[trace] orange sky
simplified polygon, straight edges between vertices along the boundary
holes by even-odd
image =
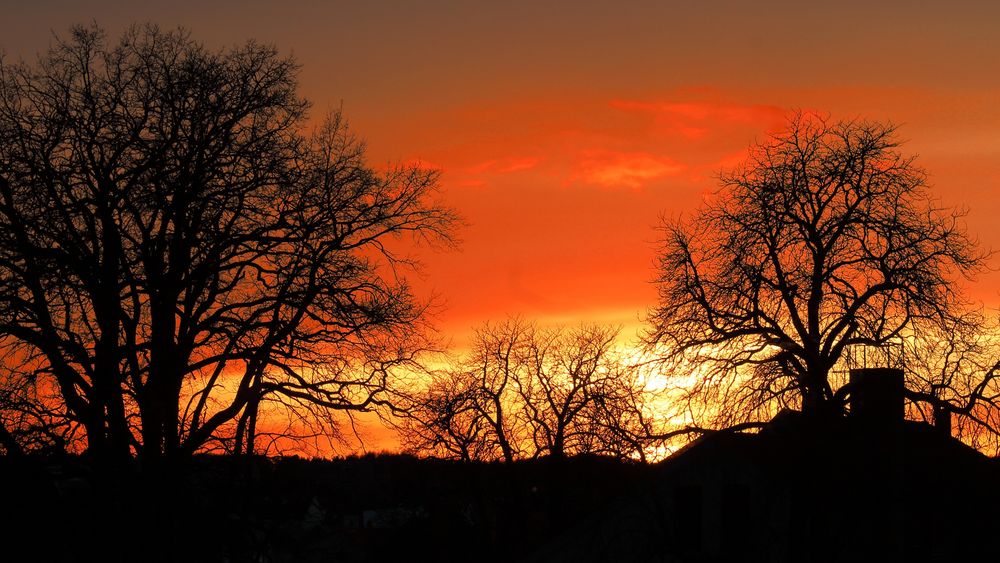
[[[183,25],[214,47],[255,39],[274,44],[302,62],[301,87],[318,114],[342,105],[355,130],[368,140],[373,163],[416,160],[442,168],[446,198],[467,220],[460,251],[427,255],[419,291],[439,294],[445,305],[438,315],[438,326],[460,346],[473,325],[512,313],[557,322],[606,321],[634,328],[656,294],[650,280],[658,216],[692,212],[713,188],[719,168],[740,160],[749,143],[783,124],[783,116],[793,107],[828,112],[838,118],[863,117],[898,122],[908,152],[918,153],[938,197],[948,204],[969,207],[968,225],[985,246],[1000,249],[1000,2],[838,2],[823,7],[807,2],[630,2],[627,8],[612,2],[346,2],[176,1],[171,3],[38,1],[26,3],[3,0],[0,43],[10,58],[31,57],[72,23],[95,21],[115,34],[130,22],[153,21],[165,26]],[[970,291],[992,306],[1000,305],[1000,274],[984,275]]]

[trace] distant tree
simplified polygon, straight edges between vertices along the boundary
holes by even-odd
[[[381,172],[366,165],[364,144],[353,137],[339,113],[330,117],[311,134],[305,134],[307,103],[297,96],[296,64],[270,47],[253,43],[213,53],[184,32],[135,26],[110,47],[101,29],[77,27],[33,65],[0,63],[0,341],[8,354],[59,394],[58,411],[84,428],[89,452],[101,458],[121,459],[135,452],[152,459],[191,453],[216,441],[231,451],[253,451],[258,413],[264,401],[339,409],[366,409],[378,402],[393,368],[410,363],[425,345],[422,304],[415,300],[399,270],[409,262],[391,251],[390,238],[405,234],[446,243],[454,215],[435,201],[437,173],[414,167],[397,167]]]
[[[413,407],[405,416],[402,430],[404,442],[411,450],[436,452],[461,459],[506,460],[544,456],[563,457],[587,452],[624,458],[643,458],[646,435],[643,389],[633,369],[622,359],[615,342],[619,331],[597,326],[582,326],[572,330],[542,330],[517,318],[500,323],[488,324],[478,330],[470,356],[458,367],[435,374],[429,387],[415,398]]]
[[[585,325],[570,331],[547,331],[533,341],[530,350],[530,376],[516,379],[519,397],[536,454],[560,457],[576,453],[598,453],[628,457],[632,454],[642,456],[642,445],[638,440],[621,442],[633,430],[625,425],[631,413],[640,409],[640,404],[636,402],[640,390],[633,376],[633,372],[616,350],[617,329]]]
[[[688,412],[706,416],[713,428],[758,420],[784,406],[798,406],[809,412],[843,413],[850,387],[834,373],[852,347],[885,347],[929,328],[962,325],[965,306],[958,282],[982,269],[986,257],[964,231],[961,212],[937,206],[928,193],[925,173],[915,165],[914,158],[901,154],[894,126],[863,121],[832,122],[812,114],[798,114],[790,120],[788,128],[752,148],[747,162],[721,175],[721,188],[692,219],[665,221],[658,263],[659,305],[651,312],[647,342],[661,357],[695,373],[685,384],[682,399]]]
[[[405,449],[414,452],[433,453],[440,456],[464,461],[513,460],[515,454],[511,447],[505,452],[497,438],[497,427],[483,411],[481,381],[472,373],[459,370],[433,374],[431,383],[424,390],[409,390],[412,395],[408,407],[395,419]],[[507,430],[500,424],[501,432]]]
[[[529,379],[532,366],[531,353],[536,335],[535,327],[518,318],[494,325],[487,324],[476,331],[470,355],[457,366],[431,374],[431,381],[427,389],[413,393],[412,404],[405,414],[401,428],[404,445],[415,451],[435,451],[462,459],[513,461],[521,456],[526,436],[525,420],[517,402],[517,381]]]

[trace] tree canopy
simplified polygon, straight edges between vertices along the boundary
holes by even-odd
[[[393,252],[390,238],[405,234],[447,243],[455,215],[437,201],[437,172],[403,165],[379,171],[365,163],[365,149],[338,112],[308,133],[308,103],[297,95],[297,64],[271,47],[254,43],[213,52],[183,32],[134,27],[112,44],[98,28],[77,27],[34,63],[0,64],[0,341],[7,365],[58,400],[48,419],[82,427],[89,451],[103,457],[184,455],[215,444],[231,451],[253,450],[256,417],[263,400],[306,415],[309,408],[364,409],[378,402],[393,367],[410,362],[426,345],[422,305],[405,282],[406,257]]]
[[[969,317],[960,282],[983,269],[987,256],[965,230],[961,211],[940,206],[929,196],[926,173],[916,165],[915,158],[902,153],[894,125],[864,121],[835,121],[802,112],[792,117],[786,129],[753,146],[745,163],[721,174],[721,187],[693,218],[664,221],[656,280],[660,302],[651,313],[647,341],[663,358],[681,362],[698,374],[687,388],[686,400],[707,407],[716,424],[723,426],[762,418],[787,405],[809,411],[843,412],[850,389],[839,372],[852,350],[898,346],[922,331],[963,324]]]
[[[648,394],[637,371],[625,360],[617,340],[618,330],[586,324],[572,329],[543,329],[515,317],[504,322],[483,325],[477,330],[471,352],[456,367],[434,373],[426,388],[413,390],[401,427],[404,445],[412,451],[431,452],[463,460],[512,460],[549,456],[559,458],[570,455],[587,454],[605,455],[626,459],[645,459],[652,424]]]

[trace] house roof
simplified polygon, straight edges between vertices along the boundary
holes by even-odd
[[[743,471],[793,477],[806,474],[826,480],[841,481],[851,476],[886,477],[890,473],[907,481],[935,482],[956,479],[992,479],[996,471],[996,462],[982,453],[922,422],[902,421],[891,424],[875,424],[850,417],[824,418],[812,417],[797,411],[786,410],[780,413],[757,433],[717,432],[699,438],[663,462],[661,468],[669,474]]]

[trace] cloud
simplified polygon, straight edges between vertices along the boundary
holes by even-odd
[[[464,172],[472,175],[493,174],[505,174],[532,169],[541,162],[540,158],[529,156],[520,156],[518,157],[507,157],[499,159],[490,159],[465,168]]]
[[[771,124],[784,123],[784,119],[787,114],[786,110],[777,106],[700,101],[693,102],[614,100],[609,104],[614,108],[626,111],[650,114],[662,125],[676,126],[682,132],[688,129],[705,129],[694,124],[717,125],[727,123],[756,124]]]
[[[413,128],[424,135],[410,144],[425,147],[427,159],[441,164],[447,184],[458,188],[498,186],[510,182],[528,182],[555,190],[573,187],[596,189],[641,189],[669,177],[677,189],[703,188],[712,183],[720,167],[728,166],[755,139],[784,125],[786,111],[775,105],[752,104],[724,98],[722,92],[680,91],[644,99],[600,98],[526,100],[460,108]]]
[[[531,169],[538,165],[541,160],[540,158],[532,157],[519,157],[515,158],[510,158],[497,169],[497,173],[512,173]]]
[[[637,189],[649,181],[681,173],[686,169],[685,165],[679,163],[668,157],[654,155],[647,152],[619,152],[592,149],[583,151],[576,173],[570,179],[578,179],[584,182],[611,188],[623,187]]]

